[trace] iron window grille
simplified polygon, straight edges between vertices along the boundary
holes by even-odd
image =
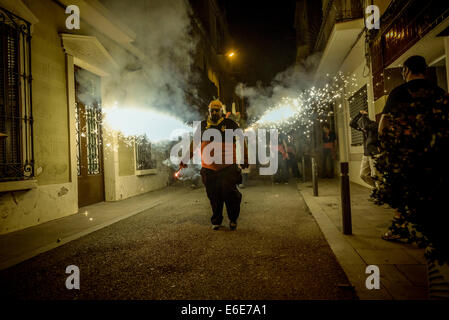
[[[77,156],[77,173],[79,177],[83,175],[82,168],[87,167],[87,175],[96,175],[101,174],[102,170],[101,164],[102,130],[102,112],[100,90],[100,78],[84,69],[75,66],[75,87],[77,99],[76,104],[75,120]],[[83,147],[82,138],[85,138],[85,147]],[[83,101],[78,101],[79,98]]]
[[[366,84],[360,89],[351,97],[349,99],[349,106],[350,116],[352,119],[359,114],[361,110],[368,111],[367,88]],[[351,128],[351,146],[358,146],[363,144],[363,132]]]
[[[31,24],[25,20],[0,7],[0,182],[7,181],[15,181],[29,179],[34,177],[34,156],[33,133],[32,100],[31,47]]]
[[[152,152],[151,143],[148,139],[146,135],[142,135],[144,136],[137,136],[135,141],[136,149],[136,169],[138,170],[142,170],[155,169],[155,165],[154,164],[155,162],[152,156]]]

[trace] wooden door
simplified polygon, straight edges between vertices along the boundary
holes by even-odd
[[[78,187],[78,203],[79,207],[105,201],[104,184],[103,151],[101,119],[102,121],[101,104],[101,81],[100,77],[86,70],[75,66],[75,97],[76,103],[77,153]]]

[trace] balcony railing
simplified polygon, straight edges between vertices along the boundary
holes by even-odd
[[[439,24],[449,17],[449,2],[445,1],[433,0],[424,1],[418,0],[395,0],[389,7],[381,18],[381,29],[372,41],[370,45],[374,83],[375,83],[374,92],[375,100],[389,92],[385,91],[383,78],[384,70],[387,67],[402,55]]]
[[[335,24],[338,23],[359,19],[364,17],[364,12],[361,0],[329,0],[323,12],[323,18],[321,26],[314,48],[315,51],[322,51],[324,48]]]
[[[0,182],[9,181],[25,180],[34,177],[33,127],[31,85],[32,80],[31,71],[31,26],[29,22],[0,7]]]

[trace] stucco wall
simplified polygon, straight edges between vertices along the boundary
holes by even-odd
[[[33,81],[32,85],[33,101],[35,161],[35,168],[42,168],[42,172],[37,177],[39,185],[43,185],[70,182],[69,142],[66,73],[65,55],[61,46],[61,41],[57,31],[59,26],[55,16],[64,15],[63,9],[50,1],[27,1],[28,7],[40,20],[35,26],[31,44],[32,54],[32,67]]]
[[[118,177],[117,182],[117,200],[121,200],[144,193],[163,188],[167,186],[168,182],[168,170],[164,168],[159,168],[158,173],[154,175],[136,176],[135,175],[125,176]]]
[[[77,202],[77,192],[75,191],[72,183],[60,184],[40,186],[36,189],[28,191],[20,191],[4,193],[0,193],[0,234],[3,234],[22,229],[65,216],[76,213],[78,209]]]
[[[33,26],[32,42],[31,47],[32,51],[33,95],[34,137],[37,188],[26,191],[4,192],[0,193],[0,235],[29,227],[78,212],[78,196],[76,163],[74,81],[73,67],[74,57],[65,54],[59,33],[72,33],[96,36],[111,54],[123,55],[124,49],[111,40],[106,38],[83,21],[81,30],[65,30],[66,15],[63,8],[50,0],[37,1],[25,0],[23,2],[40,21]],[[113,201],[123,199],[164,187],[168,181],[168,170],[158,161],[158,174],[138,177],[134,171],[134,148],[126,148],[122,145],[122,153],[119,154],[119,146],[116,138],[104,135],[104,144],[111,143],[111,148],[105,148],[104,156],[105,174],[105,191],[106,201]],[[120,169],[123,176],[119,176]]]
[[[169,179],[169,169],[161,162],[165,159],[165,155],[160,152],[152,151],[155,152],[156,167],[157,173],[147,175],[137,176],[135,170],[135,150],[133,145],[131,146],[125,143],[120,139],[118,139],[119,150],[118,154],[119,162],[118,164],[120,168],[118,176],[116,176],[115,187],[116,194],[115,196],[115,200],[121,200],[140,194],[159,189],[167,186]],[[124,173],[123,166],[126,171]]]
[[[8,233],[78,212],[76,183],[71,182],[71,172],[69,130],[69,115],[67,89],[66,57],[61,46],[61,41],[57,30],[64,24],[65,18],[64,10],[53,2],[49,1],[23,1],[39,20],[33,27],[31,47],[32,53],[32,99],[34,123],[34,142],[36,179],[39,187],[31,190],[0,193],[0,234]]]
[[[133,142],[128,139],[119,136],[118,141],[118,148],[119,170],[119,176],[126,176],[133,175],[135,171],[135,162],[134,164],[135,159],[134,155],[135,151],[133,144]]]

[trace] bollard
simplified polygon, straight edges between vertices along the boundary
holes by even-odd
[[[351,235],[352,233],[351,208],[350,197],[350,191],[349,174],[348,176],[349,171],[349,167],[347,162],[341,162],[341,200],[342,216],[343,230],[343,234],[347,235]]]
[[[302,160],[302,168],[303,182],[305,183],[307,181],[306,178],[306,173],[305,169],[306,167],[305,162],[305,158],[303,155]]]
[[[313,156],[311,160],[312,166],[312,178],[313,190],[313,194],[316,198],[318,195],[318,173],[316,161],[314,157]]]

